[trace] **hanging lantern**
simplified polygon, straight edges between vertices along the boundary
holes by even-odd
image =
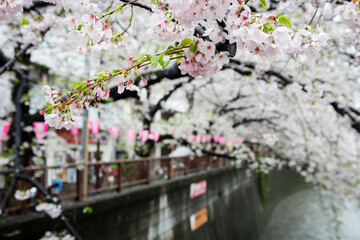
[[[48,125],[43,122],[34,122],[33,125],[36,139],[40,140],[45,138],[45,134],[48,128]]]
[[[130,130],[126,130],[126,137],[128,141],[132,141],[134,139],[135,135],[135,129],[128,129]]]
[[[139,135],[140,135],[140,139],[142,142],[146,142],[148,140],[149,134],[149,130],[140,130]]]
[[[194,141],[195,137],[194,135],[189,135],[188,138],[188,142],[191,143]]]
[[[221,136],[220,136],[218,140],[219,143],[224,144],[226,141],[225,137]]]
[[[77,127],[73,127],[69,130],[71,134],[71,135],[75,136],[79,135],[79,128]]]
[[[253,138],[249,141],[254,144],[258,144],[260,142],[255,138]]]
[[[237,140],[236,138],[234,142],[240,144],[244,143],[245,139],[239,138]]]
[[[100,129],[100,120],[95,120],[97,121],[89,121],[90,129],[92,134],[98,134]]]
[[[73,127],[69,130],[72,136],[74,136],[75,140],[75,143],[78,143],[79,141],[78,134],[79,136],[79,128],[77,127]]]
[[[11,123],[7,121],[3,121],[5,122],[1,122],[0,125],[0,140],[3,141],[4,141],[7,134],[11,125]]]
[[[151,134],[154,141],[154,142],[158,142],[160,137],[160,132],[156,131],[152,131]]]
[[[109,131],[112,138],[115,139],[118,137],[119,133],[119,127],[111,126],[109,126]]]

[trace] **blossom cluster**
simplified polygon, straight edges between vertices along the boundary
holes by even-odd
[[[87,13],[83,15],[78,19],[74,17],[70,17],[65,19],[64,21],[67,26],[68,30],[69,30],[67,43],[72,46],[77,47],[78,51],[82,52],[86,50],[87,48],[92,46],[100,48],[103,47],[102,40],[111,39],[112,37],[112,30],[105,20],[102,20],[96,16],[96,7],[93,7],[94,10],[92,14]]]
[[[353,0],[343,5],[338,7],[336,10],[340,15],[343,22],[344,22],[350,25],[349,26],[356,28],[356,27],[360,27],[360,1],[358,0]]]
[[[168,6],[169,11],[171,12],[173,17],[179,20],[180,24],[187,26],[193,26],[194,23],[201,21],[205,19],[215,19],[219,21],[222,21],[226,14],[230,6],[237,1],[231,0],[200,0],[196,1],[190,0],[166,0],[165,2]]]
[[[253,54],[269,57],[289,53],[301,54],[302,53],[312,53],[313,51],[325,46],[328,39],[329,39],[319,24],[315,29],[309,26],[297,31],[293,29],[289,18],[285,16],[276,16],[261,14],[252,14],[251,9],[245,5],[236,5],[236,4],[231,7],[230,13],[228,17],[226,29],[229,32],[227,37],[231,43],[236,43],[239,50],[246,50]],[[243,9],[239,15],[239,8]]]
[[[64,10],[68,12],[70,9],[75,11],[81,9],[85,9],[83,10],[89,9],[92,7],[92,3],[90,3],[90,0],[70,0],[72,1],[66,0],[44,0],[42,1],[58,5],[64,8]]]
[[[51,218],[55,218],[59,217],[62,211],[61,205],[57,205],[52,203],[41,203],[36,206],[36,211],[43,211],[47,213]]]
[[[54,233],[49,231],[48,230],[45,234],[40,240],[75,240],[75,237],[65,232],[58,233]]]
[[[32,4],[32,0],[2,0],[4,1],[0,1],[0,21],[3,20],[9,20],[13,19],[23,12],[23,8],[26,7],[30,6]]]
[[[190,51],[190,49],[184,49],[185,57],[179,61],[179,68],[182,74],[189,74],[194,77],[201,76],[206,77],[210,77],[220,70],[223,65],[229,62],[228,52],[223,52],[217,53],[215,44],[213,42],[205,41],[201,39],[196,40],[198,48],[195,52]]]
[[[193,35],[193,29],[188,27],[177,24],[167,17],[164,11],[160,10],[156,8],[153,8],[154,14],[151,15],[151,19],[152,27],[147,30],[151,33],[158,39],[165,42],[172,42],[181,40],[185,38],[190,37]]]

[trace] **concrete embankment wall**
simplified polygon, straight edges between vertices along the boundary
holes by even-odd
[[[280,200],[294,192],[308,186],[300,176],[289,170],[272,171],[269,175],[257,174],[247,177],[245,171],[232,168],[224,168],[186,176],[178,179],[154,183],[149,186],[144,185],[125,190],[120,193],[110,193],[89,199],[85,202],[65,204],[66,213],[85,240],[115,240],[146,239],[174,239],[185,240],[190,239],[203,240],[217,239],[221,240],[232,239],[237,240],[242,239],[247,240],[258,239],[272,211]],[[0,219],[0,239],[39,239],[46,230],[62,230],[65,226],[58,220],[52,220],[44,214],[35,213],[22,217],[12,217]],[[195,198],[190,199],[190,184],[206,179],[207,183],[207,192]],[[200,211],[196,225],[201,225],[195,230],[191,229],[190,216]],[[89,205],[94,211],[90,214],[84,214],[82,209]]]

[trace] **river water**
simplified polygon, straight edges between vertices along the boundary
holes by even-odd
[[[320,195],[313,189],[309,189],[301,191],[290,196],[281,201],[275,209],[270,219],[260,240],[331,240],[335,239],[348,240],[360,240],[360,208],[355,202],[346,202],[344,209],[338,211],[338,218],[341,222],[338,233],[340,238],[336,238],[335,224],[332,220],[334,217],[334,213],[327,207],[324,211],[321,206]],[[329,201],[325,201],[325,206],[329,207]]]

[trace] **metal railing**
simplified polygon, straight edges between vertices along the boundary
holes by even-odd
[[[51,189],[52,193],[62,201],[70,201],[68,200],[82,201],[89,196],[108,191],[121,191],[125,188],[141,184],[149,184],[154,181],[158,181],[172,179],[192,173],[198,172],[215,168],[225,167],[230,165],[230,160],[226,158],[207,156],[197,157],[193,156],[177,157],[160,157],[156,158],[152,157],[135,159],[124,159],[107,162],[97,162],[73,164],[22,168],[20,172],[25,175],[32,176],[38,180],[43,185]],[[6,210],[7,213],[18,212],[16,213],[26,214],[28,208],[36,206],[36,199],[45,200],[38,192],[34,197],[21,201],[12,198]],[[11,182],[14,170],[8,169],[6,170],[0,170],[0,181],[3,181],[3,187],[0,191],[0,202],[5,194],[7,189]],[[16,189],[23,190],[30,189],[32,186],[28,183],[20,180]],[[89,173],[84,177],[84,172]]]

